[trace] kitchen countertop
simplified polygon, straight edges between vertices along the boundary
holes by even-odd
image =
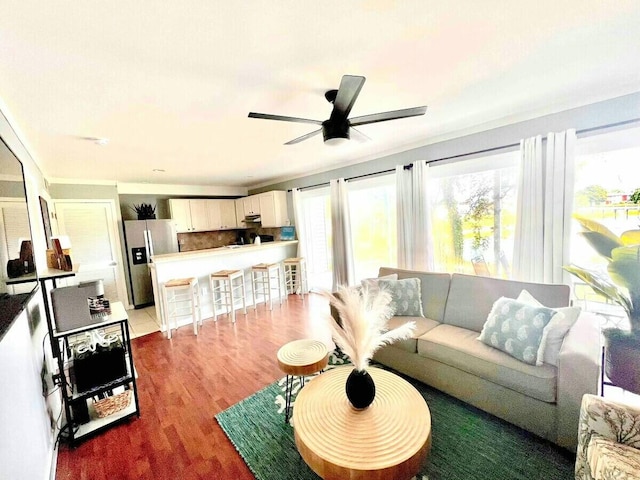
[[[269,249],[286,246],[299,243],[296,239],[291,241],[283,241],[265,242],[258,245],[253,244],[241,245],[233,245],[201,250],[155,255],[151,257],[153,263],[157,264],[171,262],[196,259],[200,257],[229,255],[241,252],[256,252]]]

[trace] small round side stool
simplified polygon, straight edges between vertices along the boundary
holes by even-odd
[[[304,387],[305,379],[305,375],[311,375],[323,371],[328,364],[329,352],[325,344],[321,341],[310,339],[302,339],[289,342],[281,347],[277,353],[278,364],[281,370],[288,375],[286,376],[285,399],[285,423],[288,423],[291,417],[292,405],[292,397],[294,377],[298,376],[300,380],[300,388]]]

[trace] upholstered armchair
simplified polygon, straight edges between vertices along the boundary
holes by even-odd
[[[585,394],[582,400],[578,436],[578,442],[575,473],[576,480],[640,480],[640,405],[633,406],[590,394]]]

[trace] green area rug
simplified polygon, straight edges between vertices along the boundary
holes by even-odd
[[[548,442],[434,389],[403,376],[412,383],[427,401],[432,417],[432,446],[427,463],[421,473],[420,480],[498,480],[523,479],[568,480],[574,478],[574,455]],[[220,413],[215,418],[258,480],[319,480],[318,476],[309,468],[299,455],[294,442],[292,426],[284,424],[284,379],[281,379]],[[329,362],[334,365],[346,363],[344,358],[332,354]]]

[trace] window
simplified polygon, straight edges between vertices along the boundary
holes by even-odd
[[[602,133],[578,139],[576,151],[574,200],[574,213],[599,222],[618,235],[626,231],[640,228],[640,206],[632,201],[633,193],[640,189],[640,128],[636,127]],[[606,268],[608,261],[597,254],[580,234],[581,228],[576,221],[572,230],[571,247],[571,262],[583,267],[597,270]],[[574,287],[576,298],[582,301],[584,308],[606,314],[611,313],[616,314],[614,305],[607,305],[605,299],[577,280]]]
[[[506,278],[510,277],[516,212],[519,151],[513,151],[441,165],[431,164],[429,194],[431,200],[435,271],[467,273]]]
[[[301,191],[300,196],[303,211],[304,233],[306,245],[307,275],[310,289],[319,290],[332,290],[332,279],[333,265],[331,246],[332,231],[331,226],[331,214],[329,188],[323,188]]]
[[[359,180],[353,180],[348,183],[351,230],[354,260],[355,276],[356,281],[366,278],[377,277],[379,268],[383,266],[397,266],[396,200],[395,175],[385,175]]]

